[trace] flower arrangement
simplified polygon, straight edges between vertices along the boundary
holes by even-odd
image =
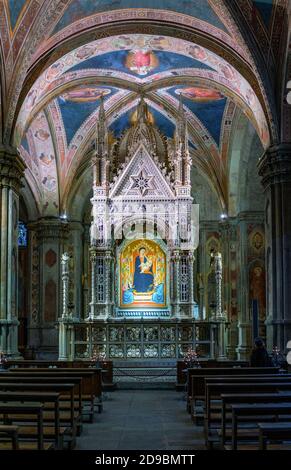
[[[91,361],[95,364],[96,367],[100,367],[100,363],[105,360],[106,360],[106,354],[103,352],[98,351],[94,350],[92,353]]]
[[[281,352],[277,346],[274,346],[271,355],[273,364],[277,367],[281,367],[285,365],[286,361],[285,357],[284,356]]]
[[[194,350],[190,348],[189,347],[183,358],[187,368],[195,367],[199,368],[201,367],[199,361],[198,357],[198,353]]]

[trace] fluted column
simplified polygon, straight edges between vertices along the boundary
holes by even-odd
[[[285,351],[287,343],[291,338],[291,210],[290,206],[291,196],[291,144],[283,143],[269,148],[259,162],[258,167],[265,193],[265,217],[266,239],[267,285],[267,318],[266,322],[267,330],[267,344],[269,351],[274,346],[278,346],[280,350]]]
[[[11,357],[15,357],[19,356],[18,347],[18,290],[17,286],[18,278],[18,234],[19,192],[21,185],[21,179],[24,173],[25,165],[14,148],[0,148],[0,226],[1,230],[0,243],[0,349],[7,355]]]

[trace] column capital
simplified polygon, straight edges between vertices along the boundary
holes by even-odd
[[[36,231],[38,240],[62,239],[67,239],[69,235],[69,226],[68,222],[60,219],[54,218],[42,218],[28,225],[30,229]]]
[[[0,186],[7,186],[11,187],[17,191],[19,191],[21,184],[21,180],[24,175],[24,170],[26,169],[26,165],[15,148],[11,147],[6,147],[0,146]]]
[[[291,143],[282,143],[280,144],[269,147],[261,158],[258,163],[258,172],[262,179],[262,183],[265,189],[272,185],[279,183],[291,183]]]

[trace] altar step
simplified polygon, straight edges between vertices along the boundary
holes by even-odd
[[[114,364],[114,381],[117,385],[117,388],[128,389],[172,389],[176,382],[176,361],[116,361]]]

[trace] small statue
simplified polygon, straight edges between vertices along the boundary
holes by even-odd
[[[214,260],[215,258],[215,269],[216,271],[220,271],[221,273],[222,269],[222,256],[220,252],[217,252],[215,255]]]
[[[209,267],[212,268],[214,266],[215,256],[215,249],[213,248],[211,248],[210,253],[210,263]]]
[[[61,261],[62,269],[63,273],[67,272],[69,267],[69,263],[70,257],[68,253],[66,252],[64,252],[61,256]]]

